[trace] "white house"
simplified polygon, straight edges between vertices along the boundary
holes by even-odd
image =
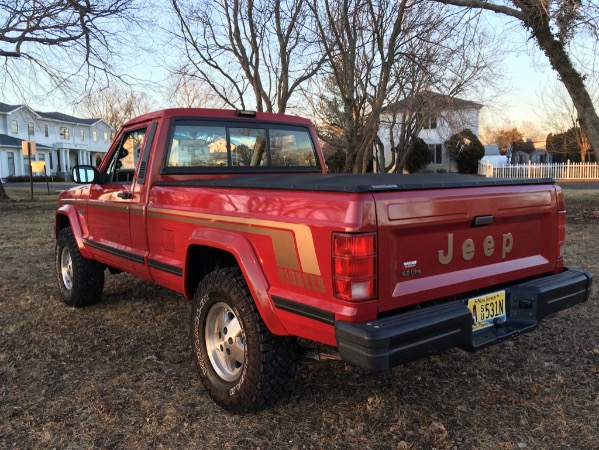
[[[111,138],[114,131],[112,127],[102,119],[83,119],[56,112],[44,112],[36,111],[25,105],[11,105],[0,102],[0,178],[4,179],[9,176],[29,175],[29,166],[27,157],[22,155],[21,147],[23,141],[35,141],[37,149],[36,155],[32,157],[32,161],[45,161],[47,174],[69,174],[72,167],[77,164],[89,164],[96,165],[106,153],[110,145]]]
[[[418,135],[428,144],[430,151],[430,162],[426,170],[437,171],[456,171],[455,166],[446,154],[444,142],[452,135],[466,128],[470,129],[477,137],[479,133],[479,114],[483,105],[474,102],[440,94],[429,91],[426,91],[390,105],[382,112],[378,135],[384,147],[386,163],[391,161],[391,133],[393,133],[393,139],[396,146],[399,142],[403,119],[410,122],[408,126],[412,126],[417,121],[422,127]]]

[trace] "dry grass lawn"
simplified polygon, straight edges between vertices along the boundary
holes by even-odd
[[[598,449],[599,443],[599,303],[596,292],[591,301],[544,322],[535,332],[471,355],[455,350],[404,365],[383,376],[371,375],[337,360],[300,366],[294,391],[286,401],[256,415],[230,416],[212,403],[199,383],[192,361],[188,333],[189,303],[179,295],[124,274],[108,276],[102,304],[78,310],[65,307],[59,299],[54,276],[53,216],[57,196],[48,197],[39,192],[33,202],[0,203],[0,448],[7,449],[171,449],[285,449],[345,448],[350,449]],[[568,218],[567,264],[599,274],[599,191],[566,191]],[[8,190],[13,199],[27,198],[28,191]]]

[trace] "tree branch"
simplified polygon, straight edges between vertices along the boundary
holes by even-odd
[[[526,21],[527,17],[523,12],[517,9],[508,7],[503,5],[499,5],[479,0],[433,0],[439,3],[463,7],[481,9],[514,17],[522,21]]]

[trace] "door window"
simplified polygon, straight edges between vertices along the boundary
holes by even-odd
[[[137,162],[139,158],[146,132],[146,128],[126,132],[123,136],[119,145],[112,155],[104,175],[105,182],[110,183],[123,183],[132,182]]]

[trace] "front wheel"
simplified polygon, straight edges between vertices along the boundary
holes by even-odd
[[[295,361],[295,338],[276,336],[270,333],[258,313],[243,277],[238,269],[221,269],[206,276],[199,286],[194,297],[191,322],[192,345],[195,359],[202,382],[209,394],[217,404],[229,412],[240,413],[257,410],[274,403],[287,391],[294,375]]]
[[[88,306],[100,302],[104,284],[104,266],[96,261],[86,259],[80,254],[77,244],[70,228],[62,228],[59,233],[56,244],[55,259],[57,280],[62,299],[66,305],[76,307]]]

